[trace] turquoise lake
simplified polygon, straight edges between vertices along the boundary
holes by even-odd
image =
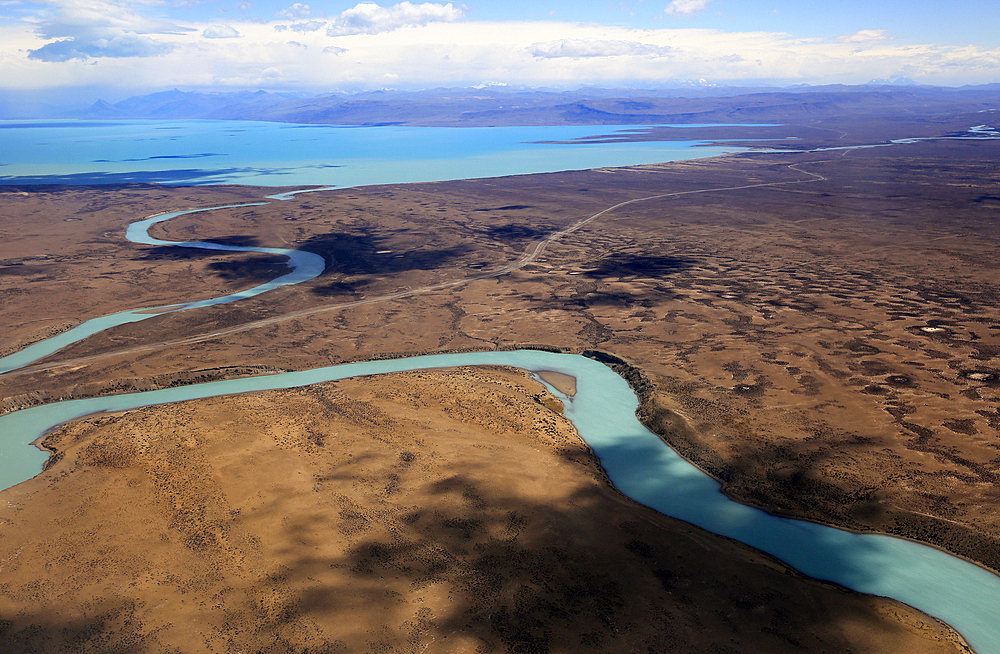
[[[147,182],[182,185],[237,184],[268,186],[318,185],[344,187],[378,184],[438,181],[642,164],[705,157],[741,150],[705,145],[697,141],[675,142],[554,144],[538,141],[566,141],[639,129],[643,127],[606,125],[596,126],[453,128],[402,127],[398,126],[354,127],[237,121],[179,120],[147,121],[0,121],[0,184],[105,184]]]

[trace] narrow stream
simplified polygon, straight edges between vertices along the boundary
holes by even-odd
[[[120,312],[88,320],[73,328],[48,339],[36,343],[8,356],[0,358],[0,375],[26,366],[99,332],[118,326],[150,319],[162,314],[222,304],[253,297],[282,286],[296,284],[319,276],[325,268],[324,258],[314,253],[290,249],[225,245],[211,242],[179,242],[156,239],[148,234],[148,229],[154,225],[183,215],[229,208],[263,206],[267,202],[241,204],[212,207],[161,214],[130,224],[126,231],[126,238],[133,243],[161,246],[172,246],[236,252],[252,252],[286,256],[290,272],[268,282],[246,290],[214,298],[179,304],[157,306]],[[281,196],[271,196],[275,199],[287,199]],[[294,193],[281,195],[290,197]]]

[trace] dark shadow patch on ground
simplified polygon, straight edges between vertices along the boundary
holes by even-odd
[[[857,339],[845,342],[844,347],[855,354],[870,355],[878,354],[882,351],[869,344]]]
[[[378,235],[365,231],[351,233],[341,232],[315,235],[295,244],[294,249],[313,253],[323,257],[327,266],[320,277],[335,275],[354,277],[323,286],[313,287],[312,293],[323,296],[344,295],[355,295],[359,287],[367,283],[370,277],[392,275],[417,270],[430,270],[449,265],[471,250],[468,246],[450,247],[425,246],[403,249],[393,243],[390,234]],[[193,247],[165,246],[141,246],[134,261],[180,261],[224,257],[225,260],[209,263],[208,268],[230,282],[245,279],[247,283],[263,283],[289,272],[286,256],[258,253],[238,253]],[[211,237],[209,242],[238,247],[260,247],[264,246],[255,235],[236,235]],[[17,270],[7,274],[22,274]],[[6,269],[0,268],[1,275]]]
[[[333,282],[320,286],[313,287],[311,291],[313,294],[325,297],[329,297],[346,296],[355,299],[358,295],[359,289],[364,283],[359,281],[358,283],[342,282]]]
[[[383,237],[364,232],[360,233],[332,233],[315,235],[297,244],[295,248],[322,256],[327,264],[321,277],[334,275],[359,276],[381,276],[398,274],[418,270],[432,270],[450,265],[470,250],[467,246],[447,247],[427,247],[400,249]],[[350,280],[341,280],[327,286],[313,288],[313,292],[319,295],[342,294],[346,289],[353,293],[357,285]],[[355,280],[362,283],[368,280]]]
[[[913,387],[915,384],[914,380],[908,375],[898,374],[894,374],[886,377],[884,381],[891,386],[898,388],[902,388]]]
[[[541,229],[515,223],[497,226],[491,228],[485,232],[485,236],[491,239],[503,242],[516,242],[544,237],[553,232],[551,229]]]
[[[238,256],[246,254],[236,252],[195,247],[166,245],[158,246],[140,246],[140,255],[132,259],[138,261],[147,261],[168,260],[172,261],[187,260],[195,260],[213,257],[226,256]],[[234,235],[214,238],[209,242],[236,247],[261,247],[258,240],[255,236]],[[262,253],[258,256],[280,256],[278,255],[266,255]],[[286,257],[281,257],[283,261]]]
[[[0,619],[0,649],[5,652],[60,652],[87,651],[128,654],[152,651],[169,651],[168,645],[158,639],[155,631],[148,630],[138,618],[135,602],[131,600],[94,598],[89,616],[63,617],[41,608],[36,615],[18,616],[16,620]]]
[[[259,253],[247,253],[191,247],[164,245],[166,246],[142,246],[134,261],[195,261],[207,259],[223,259],[209,262],[206,268],[225,280],[256,285],[270,281],[289,272],[288,258],[282,255]],[[210,242],[239,247],[260,247],[259,241],[255,236],[241,235],[233,235],[214,238]]]
[[[489,208],[480,208],[473,211],[480,212],[503,211],[512,211],[523,210],[527,209],[532,208],[531,205],[509,205],[505,206]]]
[[[655,304],[649,293],[641,295],[636,294],[617,292],[602,292],[598,291],[587,295],[582,301],[583,306],[613,306],[623,308],[633,308],[637,307],[652,308]],[[653,294],[653,296],[658,298],[661,294]]]
[[[263,247],[258,238],[251,235],[232,235],[221,237],[213,237],[210,242],[236,247]]]
[[[614,254],[587,265],[590,269],[582,274],[592,278],[639,276],[655,278],[685,270],[697,264],[695,260],[684,257],[648,255]]]
[[[44,274],[50,270],[51,265],[30,265],[16,264],[14,265],[8,265],[0,266],[0,276],[28,276]]]
[[[287,264],[288,259],[280,255],[257,255],[224,261],[210,263],[208,268],[222,278],[229,281],[242,281],[253,285],[265,283],[292,271]]]

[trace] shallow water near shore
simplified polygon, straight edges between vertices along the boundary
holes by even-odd
[[[665,514],[751,545],[784,561],[806,574],[863,592],[891,597],[950,623],[981,654],[1000,654],[1000,602],[1000,578],[985,569],[928,546],[883,535],[857,534],[817,524],[778,517],[725,498],[717,482],[680,457],[638,422],[634,414],[639,402],[625,381],[605,365],[581,356],[537,351],[513,351],[449,354],[357,363],[261,377],[221,381],[141,393],[69,401],[36,407],[0,417],[0,482],[5,488],[36,475],[47,455],[28,444],[59,424],[91,413],[121,411],[145,406],[230,394],[295,387],[338,379],[429,368],[476,365],[508,365],[535,372],[552,371],[577,378],[577,390],[574,401],[565,401],[566,414],[600,459],[613,484],[626,495]]]

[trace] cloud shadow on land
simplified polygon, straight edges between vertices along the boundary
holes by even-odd
[[[207,269],[225,280],[252,285],[265,283],[289,272],[286,256],[258,253],[241,253],[180,246],[141,246],[133,260],[150,262],[157,261],[194,261],[206,259],[224,259],[213,261],[207,264]],[[250,247],[260,246],[258,240],[255,236],[234,235],[225,237],[213,238],[212,242],[235,246]]]
[[[576,312],[584,311],[597,306],[614,306],[622,309],[649,308],[659,301],[677,296],[678,291],[668,280],[670,276],[680,273],[699,264],[698,260],[686,257],[615,254],[600,259],[584,262],[579,265],[584,270],[577,275],[566,278],[571,289],[557,288],[553,292],[531,296],[525,294],[523,299],[531,301],[531,308],[535,310],[546,310],[559,309]],[[642,286],[642,291],[625,290],[607,286],[606,278],[626,278]]]
[[[253,256],[245,256],[230,260],[210,263],[208,268],[222,278],[228,281],[243,282],[255,285],[265,283],[289,272],[286,257],[278,255],[268,255],[261,254]]]
[[[485,236],[491,239],[505,243],[515,245],[523,243],[526,241],[540,239],[554,232],[556,228],[539,228],[516,223],[510,223],[493,227],[484,232]]]
[[[508,205],[504,206],[487,208],[474,209],[475,212],[482,212],[505,211],[511,211],[522,210],[532,208],[532,205]]]
[[[862,623],[877,629],[878,616],[859,600],[841,601],[840,591],[824,589],[768,566],[751,565],[733,555],[733,547],[709,547],[684,524],[667,531],[649,521],[647,511],[593,490],[575,493],[568,505],[552,506],[497,491],[459,472],[432,483],[432,501],[424,507],[389,505],[374,513],[360,505],[343,506],[325,518],[289,520],[282,551],[290,556],[276,573],[254,579],[249,598],[267,598],[271,605],[249,601],[234,612],[246,620],[236,638],[252,648],[261,633],[276,639],[277,651],[350,651],[345,641],[325,643],[326,650],[302,649],[318,643],[305,641],[312,626],[333,615],[359,616],[338,635],[351,643],[367,642],[372,651],[410,651],[406,648],[467,638],[481,644],[481,651],[540,654],[563,651],[799,652],[803,650],[876,651],[869,644],[846,637],[841,622]],[[341,556],[317,557],[316,542],[329,531],[357,536]],[[399,482],[391,475],[364,483],[384,483],[390,499]],[[326,570],[344,570],[334,583]],[[274,505],[275,515],[295,515]],[[337,475],[350,480],[351,470],[341,470]],[[440,600],[443,589],[450,599]]]
[[[338,275],[349,277],[326,285],[317,285],[312,288],[313,293],[326,296],[352,293],[375,277],[398,274],[419,270],[432,270],[451,265],[454,260],[466,254],[469,250],[468,246],[414,248],[402,249],[393,245],[388,237],[362,231],[353,233],[339,232],[315,235],[296,244],[296,249],[307,251],[322,256],[326,262],[326,267],[320,279],[327,276]]]
[[[288,519],[283,542],[275,544],[283,559],[267,573],[254,569],[243,592],[226,594],[227,624],[205,626],[239,648],[277,652],[347,652],[365,642],[371,651],[417,651],[433,642],[479,645],[477,651],[520,654],[544,654],[567,651],[736,653],[741,652],[878,651],[864,639],[866,630],[885,628],[878,614],[861,601],[765,565],[745,563],[728,544],[708,546],[701,532],[681,524],[665,530],[641,508],[612,501],[598,491],[577,492],[569,506],[551,506],[500,493],[459,473],[433,483],[434,502],[425,507],[387,506],[375,513],[362,506],[332,502],[330,516]],[[0,624],[0,639],[18,651],[72,652],[89,643],[106,642],[109,651],[136,652],[171,645],[146,626],[129,600],[96,598],[93,618],[65,618],[42,611]],[[212,533],[202,539],[192,531],[188,539],[206,560],[227,560],[224,547]],[[362,534],[341,556],[317,556],[317,540]],[[277,515],[295,516],[294,497],[285,497],[269,507]],[[353,620],[339,620],[335,639],[316,627],[349,614]],[[391,495],[393,478],[368,481],[386,482]],[[865,625],[852,633],[844,624]]]
[[[356,295],[360,288],[379,276],[396,275],[417,270],[431,270],[449,265],[470,250],[467,246],[453,247],[399,249],[390,242],[390,234],[376,235],[363,230],[355,233],[340,232],[314,235],[294,245],[294,249],[310,252],[322,256],[327,264],[320,278],[337,275],[342,278],[326,284],[313,285],[311,291],[321,296]],[[254,284],[264,283],[287,273],[286,257],[278,255],[249,254],[180,246],[141,246],[133,261],[179,261],[224,258],[208,264],[208,268],[227,281],[244,281]],[[254,235],[230,235],[207,239],[211,242],[238,247],[267,247]]]
[[[697,262],[693,259],[685,257],[625,254],[612,254],[597,261],[586,264],[589,268],[583,275],[593,278],[638,276],[655,278],[679,272],[694,266]]]

